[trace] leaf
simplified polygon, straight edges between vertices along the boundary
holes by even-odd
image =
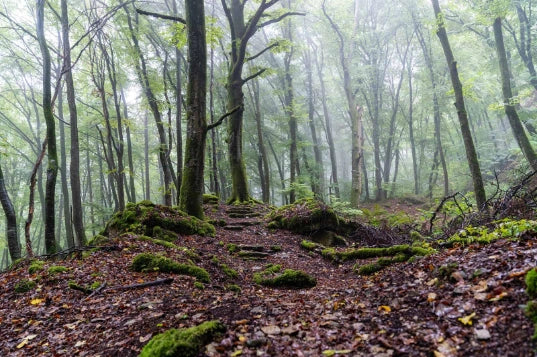
[[[459,321],[464,325],[469,325],[471,326],[473,322],[472,320],[476,315],[476,313],[475,312],[471,313],[471,314],[464,317],[458,318],[458,322]]]
[[[329,357],[333,356],[337,353],[333,350],[326,350],[322,352],[323,355]]]
[[[234,357],[242,355],[243,350],[242,352],[242,350],[237,350],[231,354],[231,357]]]
[[[391,311],[391,307],[389,306],[383,305],[378,307],[378,311],[382,311],[387,314],[389,314]]]
[[[430,302],[435,301],[437,296],[437,294],[433,292],[429,293],[428,296],[427,301]]]
[[[37,299],[32,299],[30,302],[30,304],[34,305],[38,305],[45,301],[46,300],[42,299],[36,298]]]

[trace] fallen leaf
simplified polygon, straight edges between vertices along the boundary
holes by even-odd
[[[503,298],[509,294],[505,291],[504,291],[502,292],[498,295],[494,297],[488,300],[492,302],[501,300]]]
[[[144,343],[150,340],[152,336],[152,333],[150,333],[148,334],[140,337],[139,340],[142,343]]]
[[[265,334],[270,335],[278,335],[281,333],[281,329],[277,326],[273,325],[269,325],[267,326],[261,327],[261,329]]]
[[[32,299],[30,302],[30,304],[34,305],[38,305],[45,301],[46,300],[42,299],[36,298],[37,299]]]
[[[382,311],[387,314],[391,312],[391,308],[390,306],[382,305],[378,307],[378,311]]]
[[[458,318],[458,322],[459,321],[465,325],[472,325],[472,320],[476,315],[476,313],[474,311],[473,313],[464,317]]]
[[[242,352],[242,350],[238,350],[234,351],[231,355],[231,357],[234,357],[242,355],[243,350]]]
[[[430,302],[435,301],[437,296],[437,294],[433,292],[431,293],[429,293],[428,296],[427,301]]]

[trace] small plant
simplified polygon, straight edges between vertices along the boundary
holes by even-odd
[[[63,273],[68,271],[70,269],[64,266],[50,266],[48,269],[48,273],[52,275],[57,274]]]
[[[225,326],[220,322],[218,320],[205,322],[197,326],[185,329],[171,329],[155,336],[144,346],[139,356],[142,357],[163,357],[170,356],[195,357],[199,355],[203,347],[217,337],[223,334],[226,330]]]
[[[44,269],[44,261],[38,260],[33,260],[30,265],[28,269],[28,273],[30,274],[34,274]]]
[[[15,285],[14,290],[17,293],[24,293],[33,290],[36,286],[37,285],[35,281],[24,279],[20,281]]]

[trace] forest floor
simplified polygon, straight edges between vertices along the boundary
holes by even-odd
[[[192,277],[159,272],[139,273],[129,270],[133,257],[143,251],[170,255],[166,248],[128,236],[116,241],[117,250],[99,250],[82,259],[72,258],[62,261],[47,261],[42,271],[30,275],[25,264],[0,274],[0,356],[58,355],[73,356],[137,356],[145,344],[154,336],[171,328],[191,327],[205,321],[218,319],[225,324],[228,332],[205,347],[201,355],[216,356],[462,356],[534,356],[535,347],[532,341],[533,325],[520,306],[528,301],[524,281],[525,272],[537,265],[537,236],[528,235],[516,241],[499,240],[485,246],[477,245],[447,249],[415,261],[393,265],[372,276],[359,276],[353,269],[354,262],[334,263],[300,247],[303,236],[281,230],[269,231],[262,217],[246,218],[229,218],[226,212],[229,206],[221,205],[217,208],[208,207],[205,212],[212,218],[225,220],[228,226],[217,228],[216,237],[186,236],[178,238],[177,245],[195,249],[200,258],[195,263],[209,272],[212,280],[201,289]],[[279,264],[286,268],[303,270],[317,279],[317,285],[310,289],[275,289],[254,284],[252,276],[270,263]],[[258,260],[246,260],[228,249],[229,244],[259,246],[265,254]],[[100,293],[88,295],[68,287],[69,280],[88,286],[96,282],[108,284]],[[24,293],[14,293],[14,286],[23,279],[37,280],[37,289]],[[172,283],[128,289],[121,288],[164,278],[173,278]],[[60,274],[49,274],[47,267],[60,264],[70,269]],[[239,277],[230,277],[221,270],[222,263],[236,270]],[[239,285],[241,292],[229,290],[229,284]],[[441,271],[440,266],[450,267],[450,272]],[[260,214],[268,209],[259,205]]]

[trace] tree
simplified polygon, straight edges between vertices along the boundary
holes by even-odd
[[[205,145],[207,132],[206,107],[207,63],[207,54],[205,30],[204,2],[197,0],[186,0],[185,7],[188,36],[188,60],[189,64],[188,71],[187,104],[187,136],[185,148],[185,157],[180,195],[180,208],[189,214],[203,219],[202,195],[204,184],[204,169]]]
[[[465,106],[462,84],[460,80],[457,67],[457,63],[454,58],[449,41],[446,30],[444,17],[440,9],[438,0],[432,0],[433,7],[437,23],[437,28],[436,32],[443,49],[449,69],[453,89],[455,93],[455,105],[463,138],[467,159],[473,182],[476,200],[479,209],[482,209],[486,203],[486,196],[484,187],[479,163],[468,120],[468,115]]]
[[[502,22],[501,17],[497,17],[494,21],[493,27],[497,53],[499,63],[502,86],[503,101],[505,112],[507,116],[515,138],[528,163],[529,163],[533,170],[537,171],[537,155],[531,145],[522,125],[516,109],[511,87],[509,69],[506,52],[504,44],[502,29]]]
[[[55,122],[52,107],[51,80],[51,64],[50,53],[46,41],[44,31],[44,6],[45,0],[37,0],[37,36],[43,59],[43,101],[42,99],[43,112],[46,124],[46,135],[48,147],[47,153],[48,163],[46,175],[45,210],[45,248],[47,254],[53,254],[57,251],[55,236],[55,191],[58,168],[58,159],[56,143]]]
[[[6,188],[4,176],[0,164],[0,202],[4,211],[6,218],[7,239],[10,256],[12,261],[20,258],[21,254],[20,243],[19,243],[17,222],[16,215],[12,202],[9,196]]]

